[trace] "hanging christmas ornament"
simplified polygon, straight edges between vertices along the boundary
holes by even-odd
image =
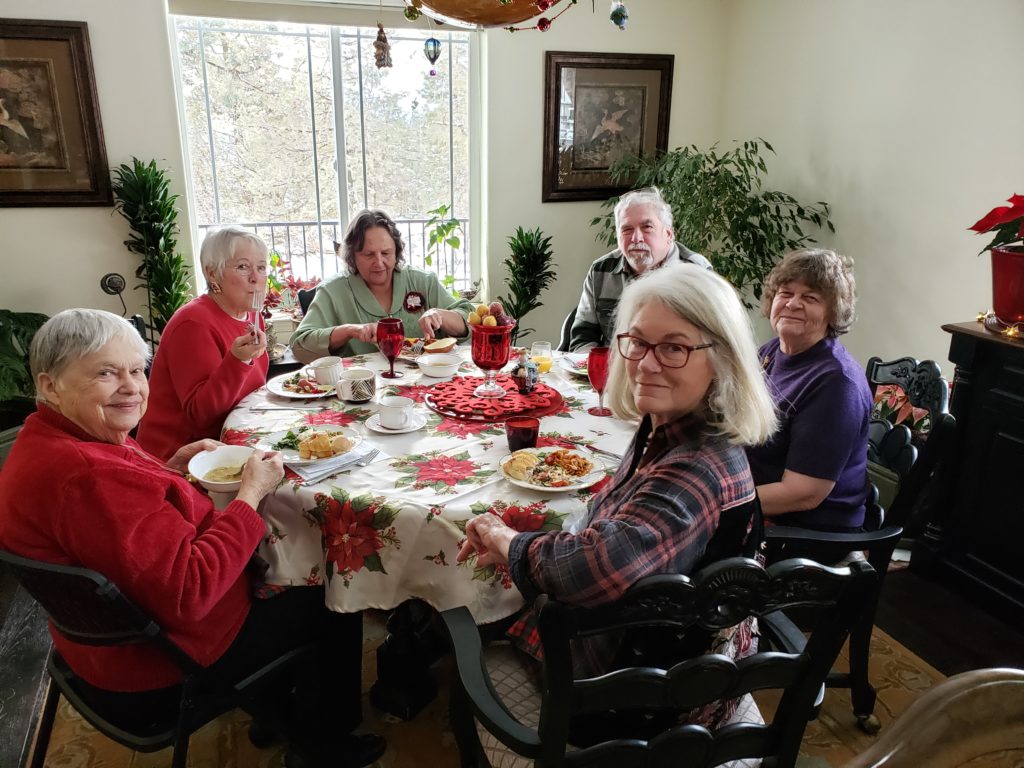
[[[506,26],[505,29],[510,32],[532,29],[536,29],[543,32],[548,31],[555,20],[571,7],[576,4],[579,0],[568,0],[567,4],[559,11],[551,17],[541,17],[533,24],[529,26]],[[532,0],[533,13],[546,11],[558,5],[564,0]],[[437,0],[430,0],[431,3]]]
[[[543,32],[548,31],[551,25],[551,21],[545,17],[542,17],[536,21],[536,28]]]
[[[536,0],[535,4],[537,8],[541,13],[547,10],[554,4],[554,0]]]
[[[436,70],[433,66],[439,58],[441,50],[441,44],[439,40],[433,37],[429,37],[424,44],[424,54],[432,66],[430,73],[431,76],[436,76]]]
[[[407,20],[411,21],[415,21],[419,19],[421,15],[420,9],[412,5],[405,6],[405,8],[403,13]]]
[[[378,22],[378,33],[376,39],[373,44],[375,64],[378,69],[393,66],[390,52],[391,48],[382,23]]]
[[[610,19],[620,30],[624,31],[629,17],[628,11],[622,0],[612,0],[611,4]]]

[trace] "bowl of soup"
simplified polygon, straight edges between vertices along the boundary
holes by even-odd
[[[210,451],[200,451],[189,461],[188,471],[203,487],[212,492],[226,493],[237,492],[240,487],[242,470],[247,460],[253,454],[254,449],[246,446],[224,445]]]
[[[420,369],[425,375],[436,378],[443,378],[453,376],[457,371],[463,360],[458,354],[439,353],[435,354],[423,354],[416,360]]]

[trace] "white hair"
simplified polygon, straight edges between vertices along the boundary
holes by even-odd
[[[635,419],[641,416],[634,397],[625,361],[618,352],[616,335],[628,332],[635,315],[649,302],[658,301],[667,309],[698,328],[704,341],[715,344],[706,351],[716,374],[706,397],[705,416],[708,425],[735,444],[754,445],[764,443],[777,428],[776,410],[758,362],[757,351],[749,318],[733,286],[715,273],[692,264],[678,263],[650,272],[634,281],[624,290],[618,306],[608,385],[608,404],[620,418]]]
[[[626,211],[634,206],[647,205],[653,206],[659,218],[666,228],[673,229],[673,216],[671,207],[663,198],[659,188],[652,186],[628,192],[620,197],[614,208],[614,215],[615,225],[617,230]]]
[[[150,350],[135,328],[126,319],[106,311],[86,308],[75,308],[61,311],[46,321],[33,337],[29,352],[31,374],[34,381],[44,372],[53,378],[59,377],[69,364],[99,350],[114,339],[121,338],[130,341],[144,362],[149,362]],[[42,400],[42,396],[37,394],[37,400]]]
[[[225,225],[209,231],[202,243],[200,253],[200,263],[204,273],[211,272],[219,279],[223,277],[223,269],[235,254],[241,244],[247,243],[255,247],[263,257],[267,257],[269,252],[266,244],[260,236],[248,230],[236,225]]]

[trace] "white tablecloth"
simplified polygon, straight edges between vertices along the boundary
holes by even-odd
[[[436,380],[422,375],[414,365],[395,363],[405,376],[395,381],[377,377],[378,396],[391,393],[411,396],[428,419],[423,429],[405,434],[379,434],[363,423],[376,412],[376,402],[351,406],[332,397],[316,401],[287,400],[261,389],[246,397],[227,418],[221,439],[232,444],[256,444],[264,435],[303,424],[343,425],[355,431],[386,455],[365,467],[354,467],[315,485],[306,486],[290,471],[280,488],[261,504],[260,511],[269,527],[259,553],[269,564],[266,581],[273,585],[327,584],[327,607],[346,612],[372,608],[390,609],[411,597],[423,599],[439,610],[466,604],[480,624],[493,621],[515,613],[524,603],[504,568],[479,567],[473,558],[462,564],[455,563],[467,520],[480,513],[497,513],[519,530],[562,529],[582,520],[594,489],[571,492],[541,492],[514,486],[502,477],[497,462],[509,452],[503,424],[468,422],[439,416],[422,405],[423,395]],[[542,380],[560,391],[566,403],[560,412],[541,419],[540,444],[589,444],[623,454],[636,426],[610,417],[594,417],[585,412],[598,398],[587,381],[561,369],[557,362]],[[382,372],[388,365],[380,354],[345,359],[346,367],[364,366]],[[459,374],[480,375],[472,363],[465,362]],[[265,406],[294,407],[308,410],[252,410]],[[598,459],[606,464],[608,476],[616,469],[614,460]]]

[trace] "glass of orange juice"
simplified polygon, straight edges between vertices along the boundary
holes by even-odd
[[[551,343],[544,341],[533,342],[530,353],[530,359],[537,364],[539,373],[545,373],[551,370],[553,360]]]

